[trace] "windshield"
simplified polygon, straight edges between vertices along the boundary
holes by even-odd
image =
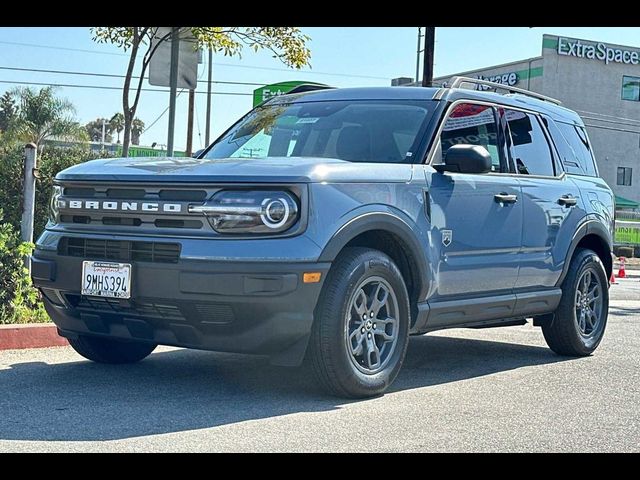
[[[333,158],[354,162],[399,163],[409,159],[418,143],[418,134],[428,118],[428,107],[431,102],[394,100],[356,100],[350,101],[330,101],[282,103],[269,104],[256,108],[224,134],[203,156],[208,159],[239,158],[249,159],[271,157],[310,157]]]

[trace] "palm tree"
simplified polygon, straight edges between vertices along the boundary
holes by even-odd
[[[9,130],[10,135],[17,140],[29,143],[33,143],[40,148],[46,139],[55,138],[66,140],[87,140],[88,136],[84,128],[75,121],[75,107],[67,99],[55,96],[55,87],[48,86],[43,88],[38,91],[29,87],[19,87],[11,90],[11,94],[16,100],[18,104],[18,113]]]
[[[99,118],[87,123],[84,127],[88,134],[91,140],[98,142],[102,141],[103,124],[104,124],[105,142],[112,143],[112,138],[113,128],[111,124],[107,119],[103,118]]]
[[[125,124],[125,120],[124,116],[121,112],[118,112],[110,119],[109,123],[111,127],[112,131],[116,131],[117,135],[117,143],[120,144],[120,134],[124,128]]]
[[[135,118],[132,123],[132,145],[139,145],[140,140],[140,136],[143,132],[145,128],[145,123],[141,120],[139,118]]]

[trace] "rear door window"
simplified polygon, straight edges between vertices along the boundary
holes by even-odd
[[[522,111],[506,109],[507,123],[511,138],[511,154],[517,174],[524,175],[555,176],[553,154],[542,126],[537,116]]]
[[[543,117],[543,122],[547,128],[560,159],[563,168],[565,172],[573,174],[583,175],[585,174],[577,159],[577,157],[573,149],[566,140],[555,121],[546,117]]]

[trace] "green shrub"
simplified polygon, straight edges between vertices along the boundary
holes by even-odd
[[[8,223],[0,223],[0,324],[9,323],[44,322],[50,321],[39,298],[39,293],[32,285],[26,268],[24,264],[24,258],[34,249],[32,244],[22,242],[18,232]],[[2,222],[2,213],[0,209],[0,222]]]
[[[22,212],[22,185],[24,173],[24,147],[0,145],[0,323],[20,323],[49,321],[39,297],[39,293],[32,285],[23,261],[24,257],[32,251],[33,245],[22,242],[19,235]],[[36,185],[36,195],[34,229],[34,241],[41,235],[48,220],[49,201],[54,177],[57,173],[66,168],[101,156],[82,148],[65,148],[45,147],[38,155],[39,178]]]

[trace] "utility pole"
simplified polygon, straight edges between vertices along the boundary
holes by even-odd
[[[420,75],[420,54],[422,53],[421,44],[421,40],[423,36],[422,33],[422,27],[418,27],[417,51],[416,64],[416,70],[415,79],[416,85],[419,81]]]
[[[210,47],[208,58],[208,79],[207,92],[206,115],[205,143],[205,147],[209,147],[210,137],[211,115],[211,101],[212,79],[212,63],[213,57],[212,50]]]
[[[425,27],[425,35],[424,56],[423,71],[422,86],[427,87],[432,86],[433,80],[434,45],[435,41],[435,27]]]
[[[188,110],[187,133],[187,139],[185,155],[187,157],[191,157],[192,153],[193,122],[194,118],[194,105],[195,91],[192,89],[189,90],[188,105]]]
[[[179,58],[179,27],[172,27],[171,38],[171,53],[170,76],[170,93],[169,112],[168,129],[167,152],[167,156],[173,156],[174,152],[174,136],[175,124],[176,102]]]

